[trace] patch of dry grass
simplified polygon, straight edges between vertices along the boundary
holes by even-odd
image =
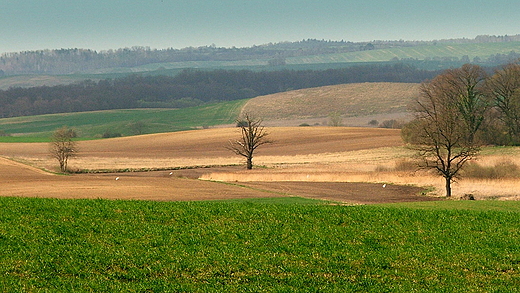
[[[298,181],[321,182],[355,182],[388,183],[404,185],[413,185],[431,189],[430,196],[444,196],[445,180],[430,170],[422,170],[418,168],[418,164],[410,158],[414,155],[413,151],[403,147],[394,147],[392,148],[385,148],[308,156],[296,156],[288,158],[277,157],[262,158],[269,168],[244,172],[213,173],[203,175],[201,179],[221,181]],[[453,183],[453,197],[457,198],[467,194],[472,194],[478,199],[502,199],[515,200],[520,199],[520,181],[515,177],[517,173],[498,178],[478,178],[467,176]],[[496,154],[480,156],[476,163],[486,166],[495,166],[505,172],[504,169],[518,171],[520,160],[508,155],[502,156]],[[503,168],[506,161],[508,168]]]
[[[298,90],[258,97],[251,100],[244,106],[243,111],[248,111],[266,119],[288,119],[318,117],[326,117],[330,114],[339,111],[342,115],[355,116],[389,113],[406,112],[408,102],[419,94],[419,84],[403,83],[359,83],[357,84],[348,84],[322,87]]]

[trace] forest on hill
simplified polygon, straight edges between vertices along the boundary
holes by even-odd
[[[375,65],[357,66],[339,69],[294,71],[294,70],[273,71],[229,70],[216,70],[210,71],[187,69],[175,76],[155,76],[131,75],[123,78],[95,81],[89,80],[69,85],[47,86],[24,88],[18,87],[0,91],[0,118],[46,114],[118,109],[149,108],[180,108],[201,105],[206,103],[244,99],[291,90],[331,85],[365,82],[395,82],[418,83],[438,75],[439,71],[420,70],[408,65],[399,63],[391,65]]]
[[[165,49],[152,49],[148,47],[135,46],[130,48],[122,48],[115,50],[98,51],[80,48],[43,50],[5,53],[0,56],[0,75],[39,74],[59,74],[90,73],[109,68],[132,68],[150,64],[196,61],[224,61],[261,60],[266,64],[274,66],[285,64],[285,58],[333,54],[395,48],[401,48],[441,44],[460,44],[493,43],[520,42],[520,35],[508,36],[490,36],[482,35],[472,39],[467,38],[429,41],[381,41],[361,42],[337,41],[309,39],[296,42],[281,42],[243,48],[227,48],[212,46],[191,47],[180,49],[169,48]],[[511,57],[506,54],[495,54],[482,61],[496,65],[498,58],[500,63],[507,63]],[[460,57],[449,57],[453,60]],[[436,58],[435,55],[428,58]]]

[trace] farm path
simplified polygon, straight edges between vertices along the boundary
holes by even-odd
[[[168,172],[134,173],[89,175],[55,175],[0,157],[0,196],[30,197],[44,197],[66,199],[81,199],[85,198],[94,199],[100,198],[108,199],[174,201],[228,199],[255,197],[271,197],[275,194],[258,191],[238,186],[228,185],[213,182],[183,178],[176,176],[170,176]]]

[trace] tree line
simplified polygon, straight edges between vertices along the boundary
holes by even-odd
[[[108,79],[97,81],[88,80],[76,84],[25,88],[18,87],[0,91],[0,118],[21,116],[101,110],[143,108],[180,108],[201,105],[205,103],[252,98],[257,96],[298,89],[339,84],[365,82],[403,82],[418,83],[436,76],[440,72],[422,70],[403,64],[392,65],[380,65],[358,66],[339,69],[319,70],[305,70],[301,71],[289,70],[278,71],[222,70],[209,71],[188,69],[173,77],[167,76],[155,76],[133,75],[117,79]]]

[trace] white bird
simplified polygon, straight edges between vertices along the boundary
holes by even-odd
[[[382,187],[385,188],[386,187],[386,183],[385,185],[384,183]]]
[[[169,175],[171,176],[173,173],[174,172],[170,172]]]
[[[116,177],[115,179],[116,181],[119,180],[119,177]]]

